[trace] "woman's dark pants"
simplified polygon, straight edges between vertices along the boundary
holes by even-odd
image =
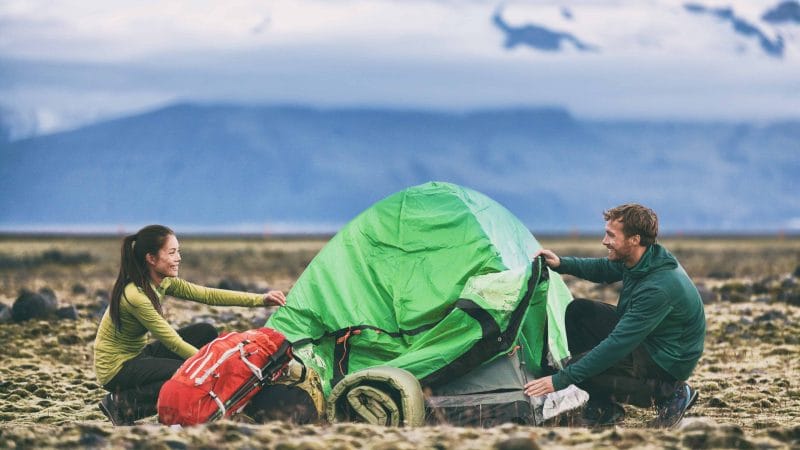
[[[107,383],[102,387],[114,395],[117,410],[120,416],[130,422],[156,414],[156,408],[158,395],[163,384],[172,377],[185,360],[180,356],[166,349],[162,342],[154,342],[149,344],[135,357],[125,362],[119,372]],[[219,335],[212,325],[205,323],[199,323],[184,327],[178,330],[178,334],[188,343],[199,348],[215,339]]]

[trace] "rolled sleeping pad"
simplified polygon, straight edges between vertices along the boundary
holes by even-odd
[[[329,422],[357,422],[388,426],[423,426],[425,419],[424,399],[420,383],[410,372],[397,368],[385,366],[377,366],[347,375],[333,387],[327,401],[327,415]]]

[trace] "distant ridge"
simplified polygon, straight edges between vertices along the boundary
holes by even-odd
[[[62,133],[0,144],[0,230],[23,231],[31,228],[134,225],[161,221],[197,230],[227,230],[258,233],[267,228],[290,233],[294,230],[333,231],[374,202],[398,190],[432,180],[450,181],[476,189],[499,201],[536,232],[592,231],[602,227],[601,210],[625,201],[638,201],[652,206],[661,215],[663,232],[768,232],[800,229],[800,151],[800,120],[769,123],[716,123],[580,120],[559,108],[520,108],[456,112],[367,108],[323,109],[301,106],[213,105],[183,103]]]

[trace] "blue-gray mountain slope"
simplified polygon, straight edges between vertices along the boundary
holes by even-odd
[[[375,201],[397,190],[431,180],[451,181],[478,189],[501,202],[533,229],[541,231],[595,230],[602,225],[601,210],[620,202],[640,200],[661,213],[664,229],[670,231],[746,231],[787,229],[800,223],[800,147],[800,122],[756,124],[582,121],[559,109],[518,109],[477,111],[465,113],[357,109],[181,104],[145,114],[102,123],[65,133],[0,144],[0,229],[62,224],[112,225],[160,222],[211,227],[274,223],[344,223]]]

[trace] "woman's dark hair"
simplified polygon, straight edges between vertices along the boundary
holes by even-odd
[[[132,282],[143,291],[150,300],[153,306],[159,314],[163,314],[159,299],[152,286],[149,279],[146,261],[146,254],[152,254],[157,255],[167,238],[175,233],[169,228],[161,225],[150,225],[141,229],[135,234],[124,237],[121,249],[121,261],[119,274],[112,290],[109,307],[109,312],[116,329],[121,329],[120,312],[120,303],[124,293],[125,287],[128,283]]]

